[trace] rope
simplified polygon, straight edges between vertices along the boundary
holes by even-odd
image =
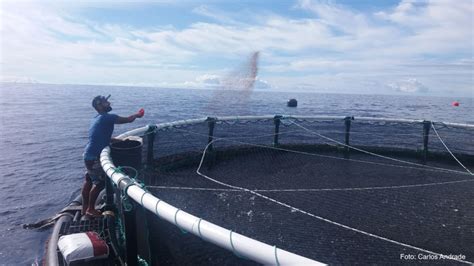
[[[470,182],[474,182],[474,179],[463,179],[465,180],[449,181],[443,182],[425,183],[408,185],[388,186],[361,187],[349,188],[320,188],[298,189],[255,189],[252,191],[259,192],[307,192],[330,191],[347,191],[370,190],[398,189],[403,188],[415,188],[422,187],[443,185],[461,183]],[[187,187],[165,186],[149,186],[149,188],[160,189],[186,190],[201,191],[215,191],[230,192],[241,191],[238,189],[218,189],[214,188],[192,187]]]
[[[255,136],[256,135],[248,136],[228,137],[221,137],[213,136],[213,140],[223,140],[242,139],[253,139],[278,135],[283,135],[287,134],[301,132],[296,130],[294,131],[281,131],[277,134],[273,133],[259,135]],[[210,136],[206,133],[207,134],[195,132],[182,129],[178,129],[178,131],[180,131],[191,134],[207,137]],[[182,143],[182,141],[175,141],[173,142],[168,142],[171,143]]]
[[[112,179],[114,174],[119,173],[123,174],[121,166],[114,168],[112,173],[110,177]],[[115,185],[117,187],[118,187],[121,181],[125,178],[127,177],[125,176],[123,176],[119,178],[116,184],[113,181],[112,184]]]
[[[116,225],[119,229],[120,234],[119,235],[119,245],[122,247],[126,246],[125,245],[125,230],[124,232],[123,225],[121,219],[114,219],[116,223]]]
[[[246,259],[246,258],[237,252],[233,243],[233,237],[232,239],[233,230],[230,230],[230,243],[232,250],[233,253],[238,257],[242,259]]]
[[[138,255],[137,256],[138,265],[143,266],[148,266],[148,265],[147,261],[143,259]]]
[[[194,227],[196,224],[197,222],[197,227],[198,233],[200,238],[204,238],[203,237],[200,230],[200,224],[202,220],[202,218],[199,218],[195,220],[192,226],[192,231],[194,231]]]
[[[121,173],[123,173],[123,171],[121,171],[121,169],[129,169],[133,170],[135,174],[134,175],[134,176],[129,178],[134,179],[136,179],[138,176],[138,170],[130,166],[119,166]]]
[[[202,219],[203,218],[199,218],[198,225],[198,232],[201,238],[203,238],[201,231],[200,226]]]
[[[278,261],[277,248],[278,247],[274,246],[274,252],[276,265],[279,266],[280,264],[279,259]]]
[[[208,176],[200,172],[200,170],[203,164],[206,153],[213,140],[205,147],[200,163],[196,171],[196,173],[206,179],[216,183],[230,188],[237,189],[248,192],[257,196],[275,203],[281,206],[286,207],[292,210],[309,216],[317,219],[343,228],[352,231],[381,240],[402,246],[431,254],[438,256],[444,256],[449,259],[468,264],[474,264],[471,262],[455,258],[452,258],[446,255],[428,250],[408,244],[404,243],[384,237],[374,234],[342,224],[320,216],[307,212],[303,210],[277,200],[259,193],[246,188],[235,186],[219,181]]]
[[[257,136],[241,137],[218,137],[214,136],[212,140],[225,140],[237,143],[244,144],[257,147],[261,147],[284,151],[315,156],[329,158],[345,160],[363,163],[379,165],[383,165],[402,168],[413,169],[420,169],[411,167],[395,165],[380,163],[373,162],[360,160],[342,158],[331,156],[315,154],[270,146],[249,143],[236,141],[235,139],[252,139],[269,136],[274,136],[275,132],[271,134],[265,134]],[[423,169],[433,169],[429,171],[436,171],[451,172],[460,174],[465,172],[426,165],[415,163],[381,155],[360,149],[346,144],[322,135],[309,129],[302,126],[295,122],[296,121],[303,121],[305,120],[294,119],[295,121],[291,121],[286,123],[287,126],[294,124],[299,127],[313,134],[315,134],[331,142],[334,142],[338,144],[367,154],[386,159],[402,163],[421,167]],[[177,130],[191,134],[197,135],[204,136],[208,137],[208,134],[199,133],[183,129],[177,129]],[[283,135],[291,133],[300,132],[298,131],[287,131],[285,132],[279,132],[278,135]]]
[[[230,230],[230,237],[229,235],[230,239],[230,244],[232,248],[232,252],[236,255],[239,256],[236,254],[238,254],[235,249],[234,245],[233,244],[232,236],[233,232],[234,231]]]
[[[155,206],[155,211],[157,216],[160,217],[161,217],[158,211],[158,205],[161,201],[161,199],[158,199],[158,200]]]
[[[131,180],[134,181],[127,184],[126,185],[123,190],[123,193],[121,198],[123,206],[125,211],[131,211],[133,207],[133,205],[128,199],[128,189],[133,185],[137,185],[137,183],[134,178]],[[141,196],[143,197],[147,192],[146,192]],[[143,206],[143,203],[142,204]]]
[[[238,191],[240,190],[232,189],[226,189],[208,188],[190,187],[184,187],[166,186],[148,186],[149,188],[154,189],[171,189],[182,190],[186,190],[205,191],[225,191],[223,192],[232,191]]]
[[[111,176],[112,178],[114,174],[118,173],[122,173],[123,175],[122,168],[123,167],[119,166],[113,169],[113,174],[112,172]]]
[[[440,171],[445,172],[450,172],[458,174],[466,174],[465,172],[449,169],[419,164],[405,161],[365,151],[364,152],[372,154],[376,156],[380,156],[386,159],[392,159],[400,162],[417,166],[421,167],[413,167],[398,165],[374,162],[354,159],[346,158],[342,158],[333,156],[317,154],[278,147],[256,144],[240,141],[234,140],[243,138],[252,139],[267,136],[273,136],[276,134],[267,134],[263,135],[248,137],[234,137],[230,138],[214,137],[212,142],[223,141],[228,141],[232,142],[251,146],[256,147],[265,148],[299,154],[314,156],[324,158],[328,158],[356,162],[369,164],[386,166],[402,168],[409,169],[413,169],[433,171],[438,172]],[[208,136],[207,134],[197,133],[198,132],[185,131],[191,134],[206,136]],[[280,132],[279,135],[297,132],[300,131],[288,131],[286,132]],[[347,146],[346,144],[342,144],[340,145]],[[352,147],[350,147],[356,149],[358,148]],[[332,141],[338,142],[334,140]]]
[[[327,140],[349,148],[367,154],[377,157],[402,163],[412,165],[419,166],[423,168],[429,168],[436,169],[444,171],[454,171],[446,169],[430,166],[425,165],[411,162],[398,159],[378,154],[361,149],[355,147],[338,141],[325,136],[304,127],[296,123],[295,124],[295,125],[316,135]]]
[[[149,192],[146,191],[142,194],[141,199],[140,201],[142,206],[144,205],[143,200],[144,196]]]
[[[188,232],[186,231],[178,224],[177,219],[177,215],[180,210],[181,212],[181,209],[177,209],[177,211],[175,213],[174,217],[175,225],[180,229],[183,234],[185,234]]]
[[[433,123],[431,123],[431,126],[433,129],[438,138],[445,148],[449,153],[455,160],[458,164],[462,166],[470,175],[474,175],[471,171],[460,162],[447,146],[438,133]]]
[[[136,185],[145,190],[141,197],[140,202],[142,206],[144,205],[143,200],[144,196],[148,193],[149,193],[146,189],[144,183],[143,183],[135,178],[138,176],[138,172],[135,168],[128,166],[120,166],[116,168],[115,167],[114,171],[111,175],[111,177],[116,173],[120,173],[124,174],[122,170],[123,169],[130,169],[134,171],[135,173],[134,177],[131,177],[132,182],[128,183],[123,190],[124,192],[121,198],[124,208],[125,211],[129,211],[133,209],[133,205],[128,199],[128,190],[130,186],[135,185]],[[122,180],[128,177],[129,176],[124,175],[117,181],[117,185],[119,185]]]
[[[122,195],[121,199],[122,203],[122,204],[124,211],[128,211],[127,212],[132,210],[133,209],[133,205],[129,200],[128,196],[126,195]]]
[[[425,170],[429,171],[440,172],[450,172],[458,174],[469,175],[463,171],[459,171],[450,169],[435,167],[413,163],[412,164],[422,167],[417,167],[397,165],[384,163],[374,162],[355,159],[337,157],[335,156],[324,155],[288,149],[277,147],[249,143],[232,140],[228,140],[230,141],[251,146],[283,151],[293,153],[318,157],[325,158],[355,162],[377,165],[395,167],[409,169]],[[389,158],[391,157],[386,157]]]

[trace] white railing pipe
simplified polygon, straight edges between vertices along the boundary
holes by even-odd
[[[131,185],[127,190],[128,196],[147,209],[162,218],[182,229],[202,238],[207,241],[229,250],[238,255],[266,265],[326,265],[324,264],[264,243],[231,231],[190,214],[175,207],[159,199],[143,189],[138,185]],[[110,148],[108,147],[102,151],[100,158],[101,164],[105,172],[117,186],[118,180],[129,177],[118,171],[112,161],[110,155]]]

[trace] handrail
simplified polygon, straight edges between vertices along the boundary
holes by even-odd
[[[73,217],[70,213],[62,213],[60,217],[56,222],[56,224],[51,235],[47,245],[47,249],[46,260],[45,265],[49,265],[54,266],[59,265],[58,256],[58,241],[59,241],[61,225],[64,223],[72,221]]]
[[[397,118],[390,118],[368,117],[353,117],[357,121],[389,122],[408,123],[423,123],[424,120],[407,119]],[[190,119],[184,120],[180,120],[173,122],[160,123],[155,125],[157,130],[168,128],[176,126],[196,124],[206,122],[207,118]],[[231,116],[215,117],[216,121],[226,121],[245,120],[249,121],[267,119],[273,119],[276,115],[264,115],[260,116]],[[282,115],[280,119],[284,120],[287,119],[306,119],[329,120],[343,120],[346,116],[315,116],[293,115]],[[138,128],[124,133],[118,136],[118,138],[124,138],[130,136],[135,136],[143,134],[147,131],[149,127],[145,125],[145,127]],[[434,124],[440,124],[453,127],[464,128],[470,128],[474,129],[474,124],[459,123],[443,122],[439,121],[437,122],[433,121]]]
[[[144,190],[138,185],[133,184],[128,187],[127,192],[128,196],[145,208],[178,227],[195,235],[207,241],[234,252],[239,255],[266,265],[270,264],[275,265],[326,265],[322,263],[304,257],[264,243],[234,232],[209,222],[179,209],[157,198],[150,193]],[[117,169],[111,160],[110,151],[110,147],[105,147],[100,156],[101,165],[107,175],[119,187],[119,180],[129,179],[129,177],[116,170]]]

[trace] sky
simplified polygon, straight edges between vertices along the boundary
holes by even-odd
[[[243,69],[254,53],[259,52],[255,90],[302,91],[325,93],[342,93],[474,96],[474,0],[426,0],[334,1],[324,0],[268,1],[258,0],[226,1],[222,0],[196,1],[185,0],[127,1],[106,0],[98,1],[24,1],[2,0],[0,4],[1,70],[1,82],[33,82],[63,84],[86,84],[144,86],[171,88],[207,88],[224,87],[230,76]]]

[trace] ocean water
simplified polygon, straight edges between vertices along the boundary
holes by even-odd
[[[50,230],[24,230],[22,224],[35,222],[49,217],[55,214],[80,193],[84,172],[82,153],[87,141],[87,132],[90,121],[95,115],[90,102],[94,96],[112,94],[111,101],[114,113],[124,116],[130,115],[143,107],[146,111],[145,117],[137,120],[133,124],[115,125],[115,136],[128,130],[146,125],[184,119],[224,115],[266,115],[271,114],[357,116],[417,119],[474,124],[474,98],[370,95],[327,94],[257,91],[247,94],[240,92],[217,92],[209,90],[162,89],[154,88],[29,84],[15,84],[1,83],[0,88],[0,167],[1,171],[0,196],[0,264],[31,264],[41,259]],[[286,101],[290,98],[296,98],[299,102],[297,108],[286,108]],[[460,101],[460,107],[452,107],[452,101]]]

